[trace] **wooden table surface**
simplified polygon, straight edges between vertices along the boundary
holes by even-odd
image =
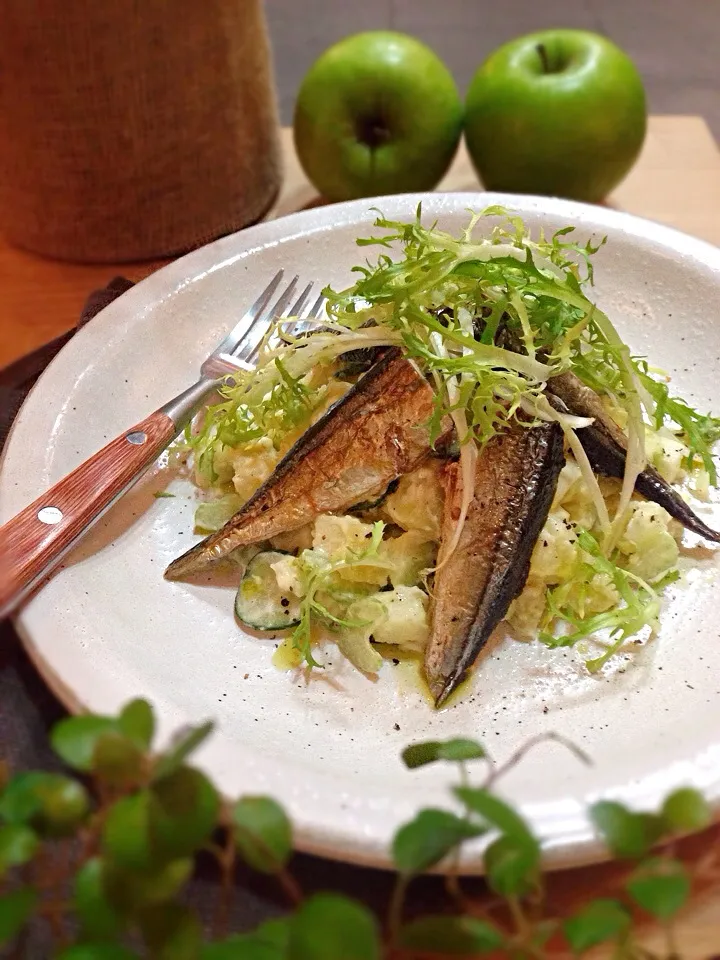
[[[611,206],[666,223],[720,245],[720,153],[704,121],[698,117],[663,117],[651,117],[646,143],[639,161],[627,179],[607,201]],[[141,279],[159,266],[160,262],[117,265],[84,265],[51,261],[10,246],[0,238],[0,367],[75,325],[87,292],[101,285],[120,272],[134,281]],[[269,216],[277,216],[298,210],[317,201],[317,196],[303,175],[293,150],[290,130],[283,130],[285,160],[285,179],[281,193]],[[458,190],[478,190],[479,184],[463,146],[439,189]]]
[[[608,205],[663,222],[720,246],[720,151],[701,117],[663,116],[651,118],[645,147],[635,169],[608,200]],[[51,261],[14,248],[0,239],[0,367],[75,325],[87,293],[120,273],[138,281],[162,264],[83,265]],[[678,938],[683,958],[708,958],[720,953],[720,873],[705,868],[689,905],[678,926]],[[551,899],[566,906],[591,896],[601,895],[615,884],[622,868],[612,864],[574,870],[555,875],[550,884]],[[281,216],[317,202],[316,194],[303,176],[293,151],[290,131],[284,130],[285,182],[270,216]],[[476,191],[480,186],[463,147],[439,189]],[[683,842],[679,849],[686,861],[698,868],[713,844],[720,850],[720,825],[702,835]],[[662,931],[647,927],[648,945],[664,953]]]

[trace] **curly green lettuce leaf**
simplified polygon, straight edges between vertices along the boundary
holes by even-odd
[[[597,673],[617,653],[627,640],[646,629],[656,630],[660,607],[659,591],[676,578],[676,572],[670,572],[658,583],[651,585],[622,567],[612,558],[605,557],[598,542],[588,531],[577,528],[577,542],[584,555],[584,560],[564,583],[548,591],[546,595],[546,615],[539,639],[551,648],[574,646],[578,641],[593,637],[602,631],[608,631],[608,645],[602,655],[586,660],[586,666],[591,673]],[[615,590],[620,601],[606,611],[586,615],[588,595],[598,588],[594,585],[598,576]]]
[[[381,520],[373,523],[370,539],[358,550],[348,549],[347,554],[339,559],[331,559],[319,550],[304,550],[298,558],[297,567],[301,585],[300,621],[291,634],[290,641],[308,667],[322,667],[314,657],[312,651],[314,625],[321,625],[335,631],[356,629],[367,625],[368,621],[348,618],[347,610],[360,595],[371,592],[374,587],[363,589],[338,580],[335,575],[342,571],[358,567],[377,556],[386,526]]]
[[[683,464],[689,470],[696,466],[696,460],[701,461],[712,485],[717,486],[717,472],[713,457],[712,447],[720,437],[720,419],[708,414],[701,414],[681,398],[673,398],[666,383],[650,375],[647,360],[636,359],[635,364],[641,384],[654,401],[653,425],[656,430],[668,425],[678,428],[688,449],[688,454]]]

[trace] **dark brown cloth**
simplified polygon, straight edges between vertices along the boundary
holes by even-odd
[[[11,769],[52,769],[61,766],[48,745],[48,732],[53,723],[65,714],[65,710],[44,684],[26,656],[10,622],[0,623],[0,758],[9,762]],[[353,867],[298,854],[291,863],[293,872],[306,892],[322,889],[340,890],[366,901],[382,915],[392,889],[393,875],[380,871]],[[6,439],[13,420],[25,397],[49,362],[76,332],[71,331],[0,371],[0,451]],[[282,911],[285,904],[272,879],[252,874],[240,866],[230,925],[234,931],[247,930]],[[212,906],[216,891],[216,875],[211,864],[201,862],[198,873],[189,886],[188,899],[206,920],[212,916]],[[82,312],[79,327],[88,322],[104,307],[134,285],[126,279],[118,276],[104,288],[90,294]],[[441,909],[444,899],[439,880],[428,878],[416,885],[410,911]],[[31,937],[25,958],[47,958],[47,941],[40,935]]]

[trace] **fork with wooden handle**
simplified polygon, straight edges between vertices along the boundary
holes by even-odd
[[[297,317],[298,321],[288,327],[304,329],[309,322],[319,317],[324,306],[324,298],[321,294],[309,307],[313,283],[309,283],[293,303],[299,278],[295,277],[271,305],[273,296],[281,283],[285,271],[280,270],[232,330],[202,363],[198,381],[145,419],[131,427],[82,464],[0,528],[0,619],[12,613],[24,598],[51,572],[67,551],[81,539],[110,506],[126,493],[187,424],[228,373],[257,359],[258,350],[272,321],[277,318]]]

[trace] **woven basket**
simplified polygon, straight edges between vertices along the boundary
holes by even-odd
[[[0,0],[0,230],[15,244],[56,258],[93,262],[129,261],[174,255],[259,220],[274,201],[280,182],[278,128],[269,49],[261,0],[49,0]]]

